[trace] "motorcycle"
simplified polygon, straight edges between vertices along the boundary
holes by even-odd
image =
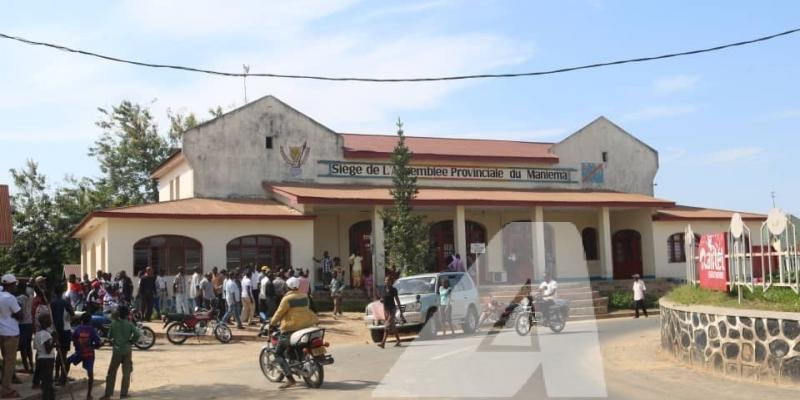
[[[164,324],[167,340],[176,345],[182,344],[191,336],[198,338],[202,336],[209,335],[212,331],[214,336],[219,342],[227,344],[232,340],[232,333],[229,327],[223,322],[217,320],[215,311],[199,310],[192,314],[181,314],[175,313],[167,314],[164,320]]]
[[[146,326],[132,314],[128,318],[136,327],[139,330],[140,334],[139,340],[133,345],[140,350],[148,350],[155,344],[156,338],[154,331],[150,328]],[[94,314],[91,318],[91,323],[97,332],[101,339],[101,347],[105,345],[111,345],[111,341],[109,335],[110,326],[112,321],[107,314]],[[76,312],[76,324],[77,322],[82,312]]]
[[[535,299],[531,296],[527,296],[518,307],[514,308],[514,328],[518,335],[523,336],[528,334],[534,325],[548,326],[553,333],[560,333],[565,327],[569,312],[569,301],[562,299],[555,299],[549,307],[546,315],[542,312],[536,310],[535,305],[542,302],[541,296],[537,296]]]
[[[324,365],[330,365],[334,363],[333,357],[326,353],[330,343],[324,342],[325,328],[312,327],[293,332],[290,337],[290,343],[285,353],[285,358],[293,376],[301,377],[309,388],[319,388],[324,383]],[[265,325],[257,336],[261,337],[266,336],[268,340],[267,344],[260,350],[259,362],[263,375],[271,382],[280,382],[284,380],[285,376],[276,358],[276,351],[278,344],[280,332],[279,328]]]

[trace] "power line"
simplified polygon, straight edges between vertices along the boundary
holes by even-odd
[[[731,43],[707,48],[691,50],[682,52],[590,64],[586,65],[531,72],[491,74],[457,75],[453,76],[405,78],[336,77],[332,76],[267,73],[240,73],[220,71],[177,65],[160,64],[124,59],[46,42],[41,42],[1,33],[0,38],[7,39],[35,46],[42,46],[72,53],[80,54],[115,62],[153,68],[170,69],[214,75],[233,77],[260,77],[315,80],[328,81],[350,81],[380,83],[419,82],[466,80],[473,79],[525,77],[548,75],[624,64],[645,62],[705,53],[762,42],[800,32],[800,27],[782,32],[749,40]]]

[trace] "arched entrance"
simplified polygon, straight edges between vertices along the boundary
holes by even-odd
[[[503,254],[503,262],[506,275],[506,282],[515,284],[524,282],[529,279],[533,280],[535,276],[534,271],[539,267],[534,265],[533,245],[532,234],[533,225],[529,219],[506,223],[502,230]],[[550,224],[545,222],[544,227],[545,260],[544,273],[550,273],[553,278],[557,278],[556,267],[556,252],[554,227]],[[501,283],[502,279],[490,276],[487,281]]]
[[[366,276],[372,273],[372,245],[371,241],[372,229],[372,221],[368,220],[364,220],[354,224],[349,229],[349,254],[359,254],[362,258],[362,276]],[[350,285],[353,286],[354,282],[352,281],[353,275],[351,270],[349,275],[350,277]]]
[[[270,267],[276,267],[280,268],[291,267],[290,252],[290,243],[286,240],[280,237],[271,235],[252,235],[248,236],[244,236],[231,240],[226,247],[226,268],[230,269],[251,266],[256,267],[266,265]]]
[[[615,233],[613,237],[613,271],[614,279],[630,279],[632,275],[637,274],[642,275],[643,271],[642,256],[641,237],[640,233],[634,230],[622,230]]]
[[[432,224],[430,230],[429,243],[433,258],[430,270],[435,271],[441,271],[448,267],[450,257],[454,256],[456,252],[453,227],[454,229],[454,224],[452,220],[447,220]],[[465,247],[469,250],[470,243],[486,243],[486,229],[481,224],[468,220],[465,223]],[[465,267],[469,267],[468,260],[468,254],[460,254]]]
[[[155,271],[163,271],[166,276],[177,274],[177,267],[182,266],[188,269],[197,268],[202,272],[202,244],[196,240],[188,237],[176,235],[158,235],[141,239],[133,245],[133,269],[134,276],[149,266]]]

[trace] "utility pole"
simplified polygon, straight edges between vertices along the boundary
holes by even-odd
[[[771,192],[772,204],[773,208],[776,208],[776,192],[774,191]]]
[[[243,78],[244,94],[244,103],[247,104],[247,92],[246,79],[248,72],[249,74],[250,69],[249,65],[243,64],[243,68],[244,74]]]

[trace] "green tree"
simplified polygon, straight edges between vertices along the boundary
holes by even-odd
[[[429,227],[422,215],[412,213],[413,209],[410,202],[418,195],[417,179],[409,166],[413,154],[406,145],[402,122],[398,119],[397,126],[398,141],[391,157],[393,187],[389,190],[394,200],[393,207],[385,211],[383,215],[386,221],[385,230],[385,248],[389,267],[398,270],[404,275],[420,273],[426,271],[430,260],[429,237]]]
[[[66,257],[72,244],[68,231],[60,226],[60,216],[56,202],[49,193],[46,177],[39,172],[37,163],[29,159],[22,170],[10,169],[16,190],[12,200],[12,213],[14,236],[14,244],[0,254],[0,267],[5,271],[13,271],[18,274],[31,277],[43,274],[55,279],[61,276],[63,263],[77,261]]]
[[[157,183],[150,178],[150,172],[171,154],[172,149],[167,140],[160,135],[149,109],[126,100],[109,110],[98,108],[103,117],[96,123],[104,132],[89,150],[89,155],[99,160],[102,176],[96,184],[104,192],[114,194],[112,205],[117,206],[155,202],[158,197]]]

